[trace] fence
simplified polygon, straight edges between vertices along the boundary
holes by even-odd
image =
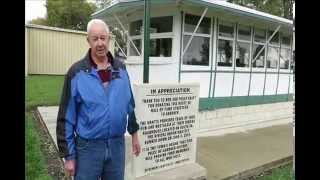
[[[73,63],[77,61],[84,56],[87,51],[89,47],[86,39],[87,33],[82,31],[69,30],[65,29],[50,27],[46,26],[34,25],[29,24],[25,26],[25,75],[32,74],[42,74],[57,75],[61,75],[65,74],[68,69]],[[114,43],[111,38],[110,45],[110,52],[113,52],[114,48]]]

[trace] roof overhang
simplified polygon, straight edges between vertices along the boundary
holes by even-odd
[[[263,21],[280,24],[289,26],[293,26],[293,21],[288,19],[283,18],[278,16],[272,15],[268,13],[263,12],[252,9],[238,5],[224,1],[216,0],[182,0],[183,4],[194,5],[200,5],[204,7],[209,7],[211,8],[223,10],[227,12],[246,17],[251,17]]]
[[[94,18],[100,18],[106,15],[111,15],[116,13],[125,12],[134,8],[141,7],[145,6],[144,5],[144,0],[112,0],[111,3],[104,8],[96,12],[91,15]],[[176,0],[157,0],[155,1],[151,0],[151,5],[162,5],[167,4],[169,5],[176,4]]]
[[[184,6],[182,5],[201,7],[207,7],[213,9],[222,10],[238,16],[254,18],[262,21],[268,23],[273,23],[289,27],[293,27],[293,21],[280,17],[259,11],[238,5],[230,3],[225,1],[217,0],[160,0],[151,0],[152,5],[166,5],[164,4],[172,5],[176,4],[178,6]],[[102,18],[108,15],[111,15],[117,13],[125,12],[133,8],[142,7],[144,6],[144,0],[112,0],[110,4],[104,8],[90,15],[94,18]]]

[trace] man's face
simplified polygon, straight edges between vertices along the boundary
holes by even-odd
[[[88,42],[91,48],[91,51],[92,55],[99,59],[101,58],[105,58],[107,53],[109,49],[109,35],[106,31],[105,27],[103,25],[99,24],[94,24],[88,34]]]

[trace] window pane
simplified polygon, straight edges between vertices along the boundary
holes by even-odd
[[[138,21],[131,22],[130,25],[130,30],[129,34],[132,35],[140,35],[142,31],[142,20],[138,20]]]
[[[225,22],[224,23],[223,21],[219,23],[219,36],[228,37],[233,37],[234,35],[234,27],[233,23]]]
[[[173,22],[173,18],[172,16],[169,16],[165,17],[159,17],[151,18],[150,27],[150,33],[157,33],[172,32]]]
[[[266,31],[261,29],[256,28],[255,30],[255,34],[254,41],[256,42],[260,42],[265,43],[266,41]]]
[[[267,65],[267,68],[277,68],[279,57],[279,48],[273,47],[268,47],[268,51],[267,62],[266,61]]]
[[[238,39],[242,40],[246,40],[250,41],[251,39],[251,30],[249,26],[239,25],[238,28]]]
[[[218,43],[218,55],[217,53],[218,66],[232,66],[232,58],[233,50],[232,45],[233,47],[233,41],[225,40],[219,40]]]
[[[248,43],[244,43],[238,42],[236,45],[236,67],[249,67],[250,51],[250,44]]]
[[[279,32],[277,32],[272,38],[270,41],[270,44],[279,45]],[[268,40],[274,32],[275,31],[268,31]]]
[[[257,44],[253,45],[253,56],[252,67],[254,67],[263,68],[264,66],[265,48],[262,51],[261,50],[261,49],[263,48],[263,45],[255,45]],[[261,51],[261,53],[259,54],[258,54],[260,51]]]
[[[281,42],[282,44],[281,45],[283,46],[290,47],[291,40],[291,36],[286,34],[282,34],[281,38]]]
[[[288,69],[289,65],[290,53],[290,49],[281,49],[280,58],[280,69]]]
[[[170,38],[163,38],[161,39],[151,39],[150,42],[150,56],[159,57],[171,57],[172,41],[172,39]]]
[[[210,38],[204,37],[196,37],[194,36],[188,48],[183,57],[183,64],[190,65],[195,65],[208,66],[209,64],[209,46]],[[187,35],[184,35],[183,46],[185,48],[188,41],[191,36]]]
[[[193,32],[196,27],[197,24],[201,17],[202,16],[197,16],[189,14],[185,14],[185,24],[184,31],[187,32]],[[197,30],[196,33],[210,34],[210,18],[204,17]]]
[[[141,39],[136,39],[138,40],[133,40],[133,42],[141,54],[141,48],[142,44],[141,43]],[[130,56],[139,56],[137,52],[133,46],[131,42],[130,45],[130,49],[129,53],[130,51]]]

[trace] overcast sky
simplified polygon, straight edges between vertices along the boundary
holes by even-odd
[[[45,5],[46,0],[25,0],[25,24],[28,20],[29,21],[38,17],[45,17],[46,14],[46,10]],[[295,16],[295,3],[293,6],[293,16]]]
[[[46,1],[44,0],[25,0],[25,24],[28,20],[29,21],[38,17],[45,17],[46,13],[46,9],[44,5],[45,5]]]

